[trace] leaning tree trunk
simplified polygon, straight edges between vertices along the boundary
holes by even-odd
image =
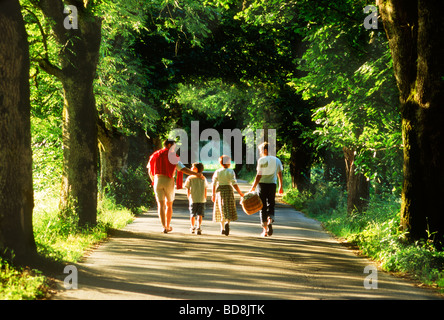
[[[404,151],[404,179],[402,195],[401,218],[401,223],[411,240],[426,238],[430,234],[434,234],[435,240],[442,243],[444,232],[444,81],[444,64],[442,60],[444,56],[444,20],[442,16],[442,0],[380,0],[378,3],[388,38],[393,60],[394,70],[400,94]]]
[[[29,61],[29,55],[27,37],[18,1],[0,1],[0,123],[0,254],[4,255],[13,253],[18,262],[24,262],[36,254],[36,247],[34,239],[32,224],[32,213],[34,204],[32,178],[32,162],[30,120]]]
[[[347,211],[350,215],[353,212],[361,213],[367,210],[369,199],[369,190],[370,184],[366,177],[361,172],[356,172],[355,159],[355,151],[356,150],[344,147],[343,149],[344,153],[346,167],[347,189]]]
[[[72,2],[76,7],[77,14],[75,27],[66,22],[68,18],[64,11],[64,3],[60,0],[41,0],[35,3],[45,16],[52,21],[51,25],[56,40],[63,48],[59,55],[60,67],[52,64],[46,59],[40,61],[40,66],[49,73],[56,76],[62,82],[64,90],[63,133],[63,148],[64,154],[60,211],[63,217],[71,216],[78,217],[79,226],[95,225],[97,216],[97,167],[98,157],[97,134],[97,114],[93,86],[98,62],[101,36],[101,19],[93,15],[93,1],[83,2]]]

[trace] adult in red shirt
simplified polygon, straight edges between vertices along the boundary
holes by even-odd
[[[165,140],[163,144],[164,148],[153,153],[150,158],[147,166],[150,177],[152,181],[158,207],[158,214],[163,227],[163,233],[171,232],[172,228],[170,225],[173,213],[173,202],[175,197],[174,190],[174,176],[177,169],[177,176],[176,180],[178,189],[182,188],[183,177],[183,173],[190,175],[195,175],[203,179],[204,178],[202,174],[193,171],[184,166],[175,152],[176,145],[174,140]]]

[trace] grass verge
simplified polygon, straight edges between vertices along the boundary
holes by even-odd
[[[45,190],[35,193],[35,205],[33,216],[34,235],[39,255],[52,260],[65,263],[71,263],[78,262],[91,247],[107,238],[110,230],[122,228],[134,220],[134,214],[128,209],[115,205],[114,201],[107,198],[99,201],[98,220],[97,226],[84,230],[79,229],[70,224],[59,219],[58,214],[58,197],[56,192]],[[15,267],[0,257],[0,300],[32,300],[45,298],[50,290],[50,281],[41,271]]]
[[[316,185],[316,193],[300,193],[293,188],[284,195],[283,200],[309,216],[321,222],[325,229],[343,241],[357,246],[364,255],[379,263],[383,270],[390,272],[408,275],[426,285],[438,288],[440,292],[444,293],[444,252],[437,250],[429,239],[412,243],[407,242],[405,236],[400,227],[400,198],[392,195],[373,195],[366,213],[362,214],[347,214],[346,205],[346,196],[340,188],[328,183],[321,182]]]

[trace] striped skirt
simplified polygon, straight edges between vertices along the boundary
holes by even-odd
[[[236,205],[234,197],[234,193],[232,185],[219,185],[216,189],[215,199],[213,211],[213,222],[219,222],[228,220],[232,221],[236,221],[238,217],[237,214]]]

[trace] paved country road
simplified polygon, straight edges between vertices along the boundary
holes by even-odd
[[[140,216],[123,230],[116,231],[110,239],[91,252],[83,262],[75,265],[78,271],[78,289],[65,290],[63,280],[68,274],[60,273],[58,285],[59,291],[54,295],[53,300],[68,300],[75,299],[88,300],[139,299],[154,300],[177,299],[204,300],[245,300],[370,299],[441,299],[433,290],[418,287],[411,282],[374,269],[374,264],[365,258],[356,255],[322,230],[320,224],[285,204],[277,204],[273,237],[260,238],[261,230],[258,213],[248,216],[238,207],[239,220],[232,223],[229,236],[220,235],[219,225],[212,222],[212,202],[208,200],[202,235],[189,234],[189,216],[185,191],[181,190],[176,193],[172,223],[173,233],[163,234],[155,208]],[[367,282],[371,285],[378,284],[376,289],[365,289],[364,282],[369,275],[377,277],[377,282]],[[242,190],[248,190],[249,186],[241,183]],[[370,273],[364,273],[366,266],[370,266]]]

